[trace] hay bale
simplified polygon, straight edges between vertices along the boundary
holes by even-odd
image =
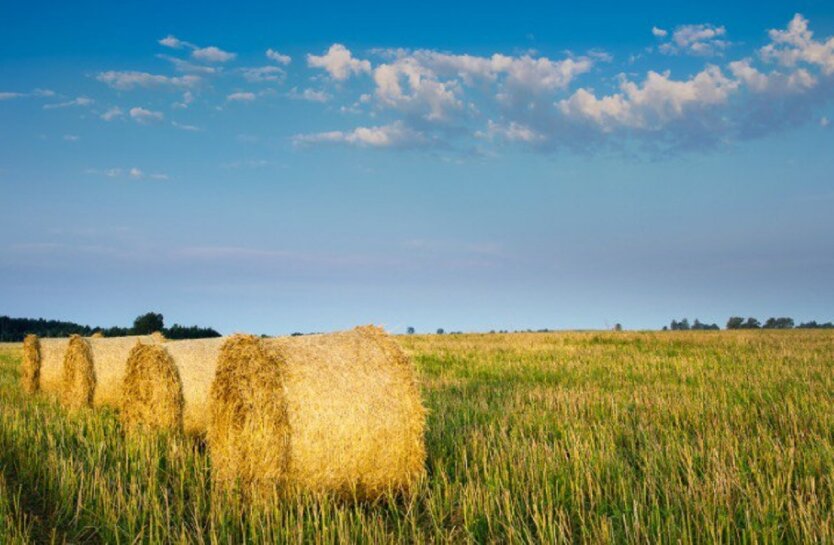
[[[116,407],[120,406],[121,384],[124,378],[128,356],[136,343],[149,344],[158,344],[158,338],[151,335],[145,336],[133,336],[106,338],[84,338],[76,335],[70,338],[63,361],[62,370],[62,385],[61,400],[70,407],[87,406],[107,406]]]
[[[59,393],[63,386],[63,363],[69,340],[65,338],[39,338],[34,335],[28,335],[24,343],[24,357],[22,365],[22,371],[25,388],[30,392]]]
[[[37,335],[31,334],[25,337],[23,344],[23,357],[21,363],[21,369],[20,376],[22,389],[29,394],[33,394],[39,391],[40,387],[40,343]]]
[[[91,338],[104,338],[104,336],[102,332],[100,331],[95,331],[91,336]]]
[[[424,438],[425,410],[422,404],[412,364],[393,339],[380,329],[368,325],[347,332],[286,338],[262,339],[251,336],[233,336],[222,348],[211,393],[212,420],[208,437],[215,483],[224,488],[239,482],[257,495],[276,489],[288,495],[298,491],[329,492],[357,498],[375,498],[389,490],[407,491],[424,472],[425,451]]]
[[[160,345],[136,347],[130,354],[122,387],[122,406],[121,417],[124,424],[129,427],[142,426],[161,428],[199,435],[205,434],[209,420],[208,401],[220,348],[227,339],[221,338],[170,341]]]
[[[60,393],[61,400],[65,406],[74,408],[91,406],[96,385],[96,374],[92,363],[93,357],[89,341],[78,335],[72,335],[69,340],[63,363],[63,386]]]

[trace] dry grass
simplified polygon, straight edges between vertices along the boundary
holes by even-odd
[[[258,493],[270,493],[277,485],[280,493],[294,493],[298,491],[334,492],[344,496],[375,498],[389,491],[406,491],[423,475],[425,458],[424,431],[425,412],[410,361],[391,338],[378,328],[362,327],[351,331],[302,337],[263,339],[249,336],[232,337],[223,347],[218,364],[216,381],[212,387],[212,422],[208,438],[216,481],[224,485],[235,483],[251,484]]]

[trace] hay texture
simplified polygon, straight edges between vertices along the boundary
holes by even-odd
[[[69,407],[92,406],[103,406],[120,407],[121,385],[125,375],[127,360],[132,348],[137,344],[159,344],[159,338],[152,335],[105,338],[84,338],[76,335],[70,338],[63,360],[61,400]]]
[[[21,368],[21,380],[23,389],[29,393],[43,392],[52,393],[59,393],[63,385],[63,366],[64,358],[69,342],[68,338],[40,338],[35,335],[29,335],[24,339],[23,350],[23,356]]]
[[[367,326],[345,332],[286,338],[262,339],[251,336],[234,336],[222,347],[211,395],[212,420],[208,436],[214,482],[223,488],[241,485],[260,495],[276,488],[284,495],[300,491],[334,493],[349,497],[373,499],[389,491],[407,491],[424,473],[425,450],[424,439],[425,414],[412,364],[392,338],[379,328]]]
[[[141,345],[134,348],[129,356],[122,389],[122,402],[121,419],[128,428],[140,426],[180,431],[195,435],[205,435],[209,421],[208,401],[211,384],[214,379],[217,360],[222,346],[226,339],[222,338],[174,341],[156,345]]]

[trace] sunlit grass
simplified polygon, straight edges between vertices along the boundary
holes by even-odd
[[[428,476],[411,499],[393,498],[373,504],[354,504],[327,498],[301,498],[252,512],[231,499],[211,498],[210,459],[199,443],[165,436],[124,435],[113,413],[86,411],[68,414],[47,398],[25,396],[17,386],[18,351],[0,347],[0,465],[5,482],[0,494],[0,521],[18,521],[0,528],[0,544],[25,536],[29,519],[37,542],[44,536],[75,543],[406,542],[568,542],[575,543],[834,542],[834,334],[823,331],[748,332],[606,333],[414,336],[400,338],[419,368],[428,410]]]

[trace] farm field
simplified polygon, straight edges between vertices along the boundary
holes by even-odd
[[[113,411],[87,409],[70,413],[45,396],[29,397],[19,389],[20,345],[0,344],[0,543],[328,543],[443,542],[543,543],[826,543],[834,541],[834,332],[792,331],[678,332],[597,332],[441,335],[397,337],[417,367],[427,410],[427,476],[410,498],[389,497],[375,503],[353,503],[329,497],[302,497],[252,509],[233,499],[211,496],[211,461],[200,441],[156,434],[124,434]]]

